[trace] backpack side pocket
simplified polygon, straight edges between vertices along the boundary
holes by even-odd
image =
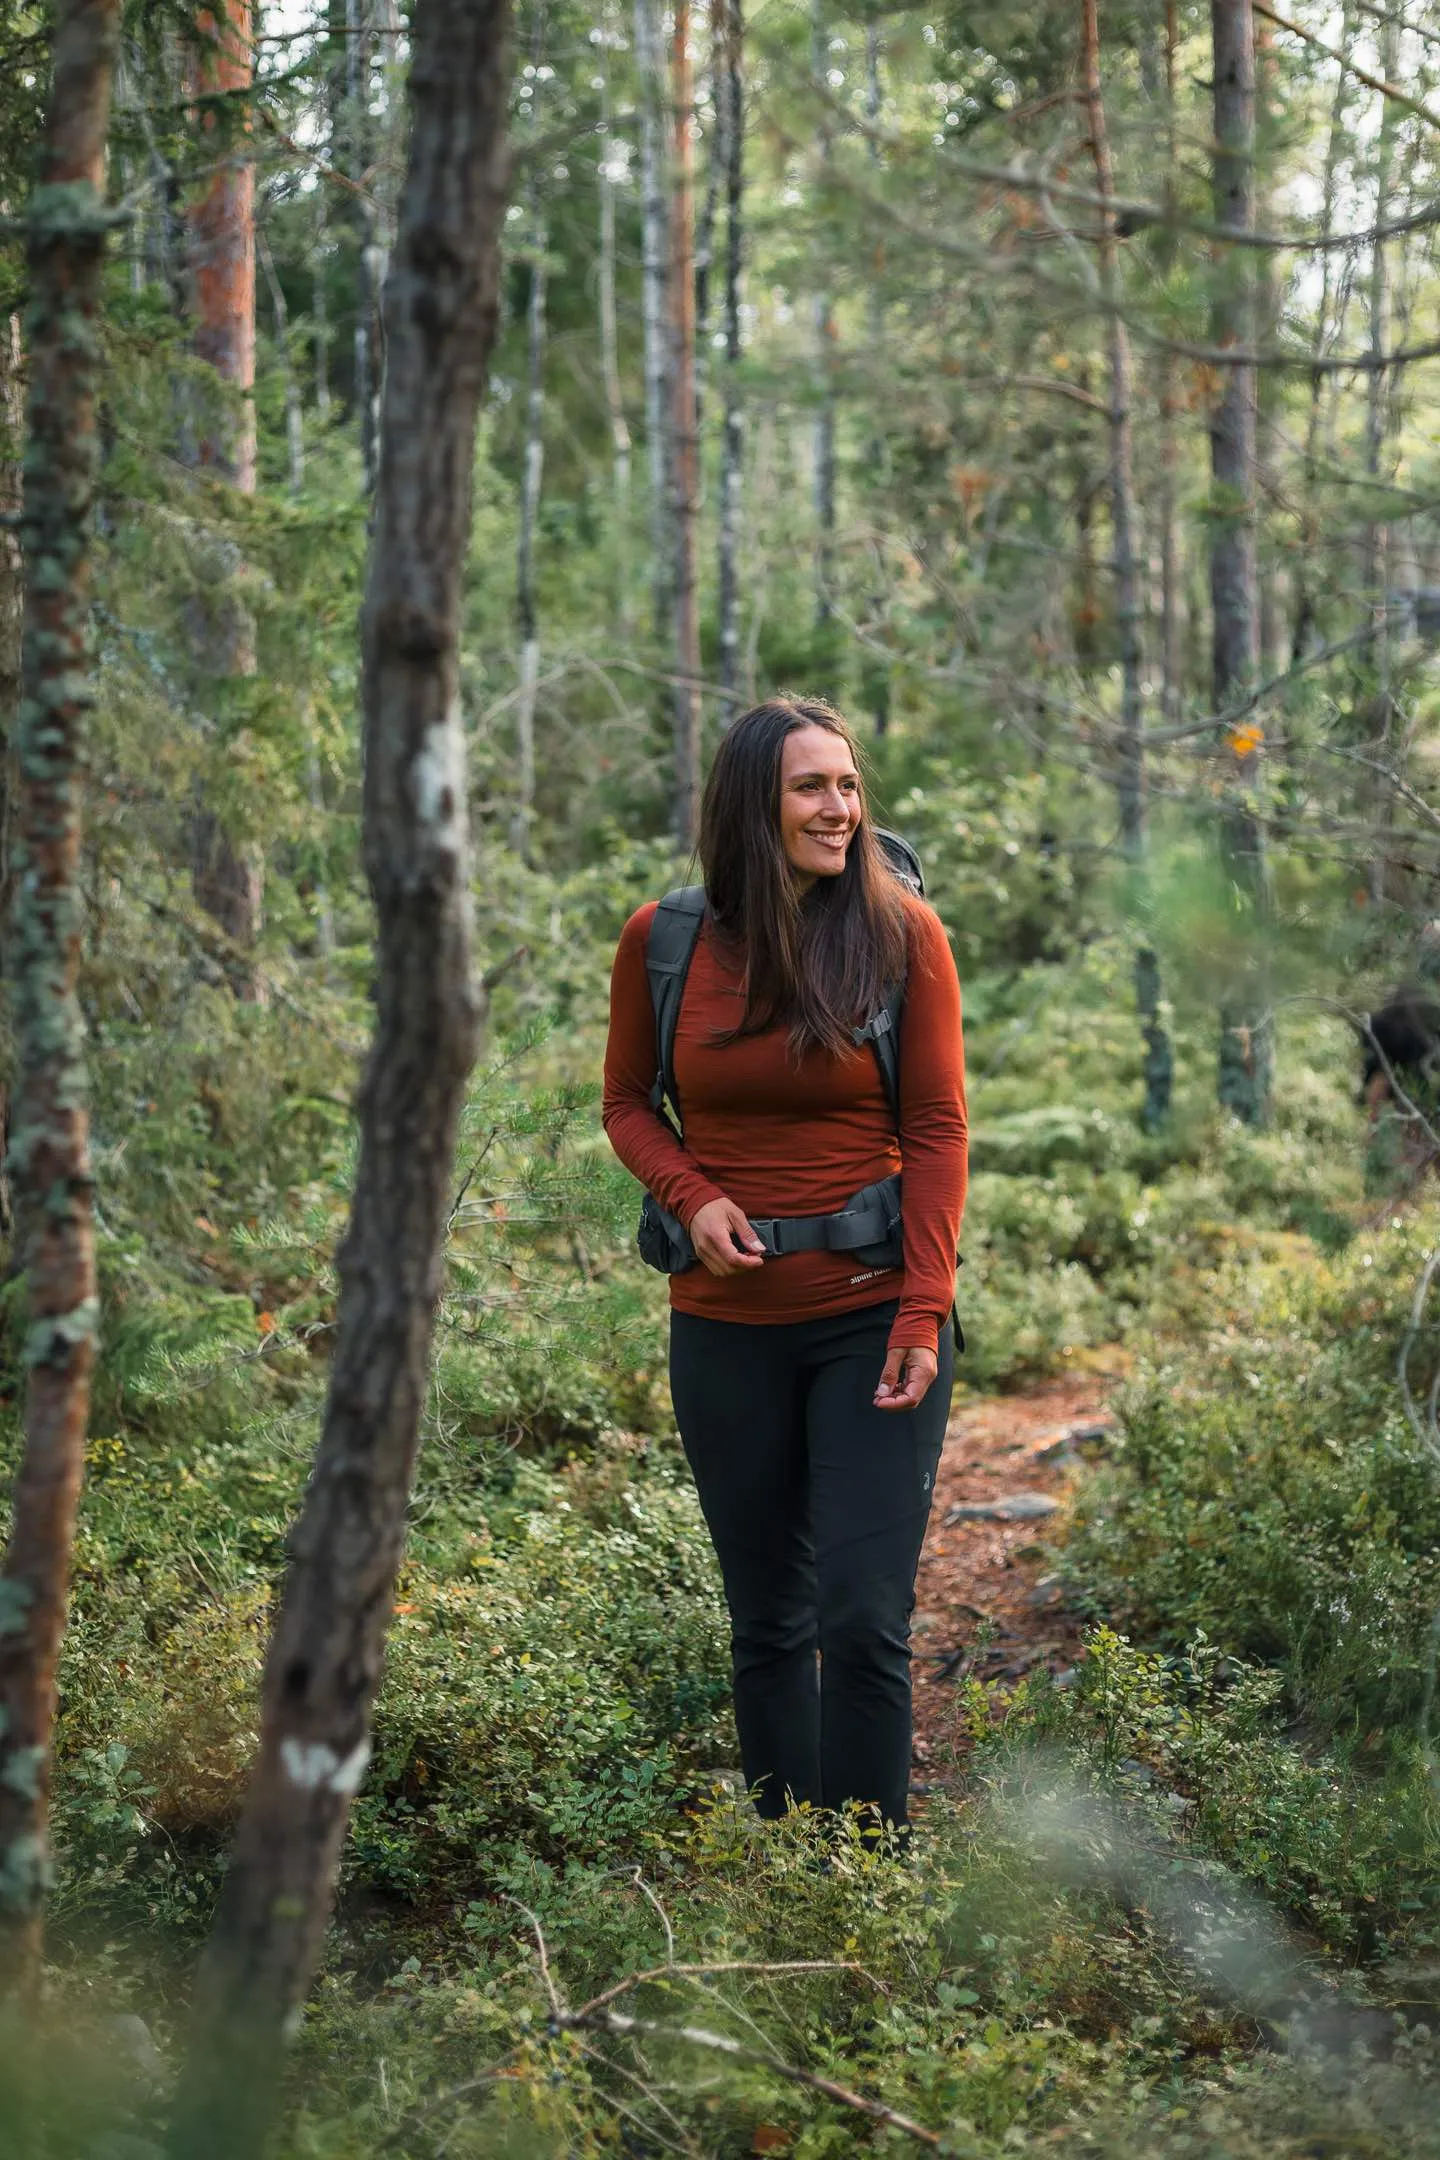
[[[647,1192],[643,1198],[637,1234],[637,1245],[643,1261],[649,1266],[666,1275],[686,1272],[697,1264],[696,1254],[687,1233],[677,1217],[667,1211]]]

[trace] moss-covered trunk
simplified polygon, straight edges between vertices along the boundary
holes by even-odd
[[[103,202],[104,155],[120,0],[60,0],[55,19],[54,73],[40,172],[29,208],[29,402],[21,538],[26,570],[18,756],[16,903],[11,946],[18,1070],[10,1159],[26,1244],[30,1320],[26,1343],[25,1440],[0,1588],[0,1993],[26,1998],[38,1980],[46,1857],[45,1829],[57,1654],[63,1629],[98,1321],[82,1023],[75,989],[81,942],[80,828],[85,726],[91,699],[87,630],[90,529],[97,458],[98,305],[107,220]]]

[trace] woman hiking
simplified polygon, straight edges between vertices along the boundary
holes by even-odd
[[[763,1817],[804,1802],[835,1811],[857,1803],[870,1825],[906,1826],[911,1743],[909,1628],[915,1578],[952,1392],[955,1252],[966,1187],[967,1138],[959,982],[939,919],[894,874],[867,815],[854,740],[842,716],[820,701],[778,698],[744,713],[723,738],[704,794],[699,851],[705,891],[674,1028],[671,1088],[684,1139],[659,1100],[656,1011],[646,959],[658,906],[645,905],[625,924],[614,963],[602,1114],[612,1147],[671,1221],[671,1388],[677,1424],[721,1569],[732,1626],[735,1711],[746,1778]],[[902,984],[894,1108],[871,1033],[884,1031],[888,994]],[[900,1229],[873,1213],[903,1168]]]

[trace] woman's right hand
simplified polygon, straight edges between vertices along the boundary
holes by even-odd
[[[701,1207],[686,1227],[697,1256],[710,1275],[721,1277],[762,1266],[765,1255],[765,1248],[742,1210],[728,1199],[718,1198]]]

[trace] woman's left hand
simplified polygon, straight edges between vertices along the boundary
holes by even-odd
[[[932,1349],[896,1347],[889,1351],[874,1398],[875,1407],[889,1411],[911,1410],[922,1400],[938,1374],[938,1354]]]

